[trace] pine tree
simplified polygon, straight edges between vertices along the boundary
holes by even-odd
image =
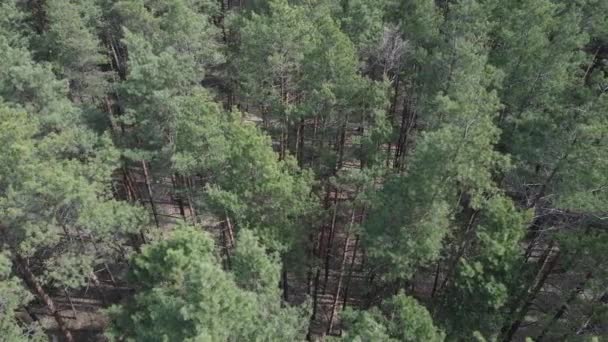
[[[11,263],[9,258],[4,255],[0,255],[0,291],[2,294],[0,297],[0,340],[8,342],[11,341],[19,342],[24,341],[45,341],[46,339],[41,330],[40,326],[35,323],[24,325],[17,317],[17,310],[32,299],[32,295],[24,288],[19,280],[11,274]]]
[[[100,102],[107,90],[108,75],[100,67],[108,63],[107,57],[101,51],[102,47],[97,35],[97,30],[101,17],[101,10],[94,1],[53,0],[45,2],[45,8],[48,30],[40,36],[39,42],[35,42],[39,54],[52,63],[57,74],[61,77],[69,81],[70,94],[73,101],[93,105]]]
[[[391,298],[387,299],[380,308],[373,308],[367,311],[359,311],[349,310],[343,313],[343,317],[346,327],[346,332],[341,340],[350,341],[423,341],[443,341],[446,335],[439,329],[434,326],[430,313],[414,299],[401,293]]]
[[[465,339],[471,339],[476,331],[488,337],[496,338],[504,320],[504,312],[510,298],[520,292],[520,283],[522,276],[520,271],[523,260],[519,244],[525,233],[525,229],[531,218],[517,210],[511,200],[497,194],[484,205],[474,234],[476,241],[461,257],[457,266],[455,280],[446,293],[444,305],[440,310],[443,321],[448,322],[447,327],[449,337],[459,337]]]
[[[276,251],[285,251],[292,247],[299,239],[303,239],[303,224],[307,215],[311,214],[314,207],[310,191],[311,173],[297,169],[296,161],[290,158],[280,161],[270,147],[270,139],[253,126],[239,122],[237,118],[228,122],[224,132],[229,145],[225,155],[226,161],[218,166],[224,171],[214,170],[203,199],[221,217],[227,215],[241,227],[247,227],[255,231],[266,246]]]
[[[446,80],[445,89],[436,94],[431,111],[424,114],[429,126],[436,127],[420,137],[406,173],[389,178],[374,203],[374,208],[364,228],[370,256],[378,259],[378,265],[390,271],[390,278],[408,278],[417,267],[425,265],[439,257],[443,239],[451,228],[453,215],[459,212],[460,203],[466,196],[469,208],[464,208],[464,230],[468,230],[466,222],[470,221],[465,211],[478,210],[482,207],[486,196],[497,191],[492,176],[507,166],[508,159],[493,149],[493,145],[498,142],[499,132],[493,121],[500,107],[495,91],[490,89],[495,85],[497,71],[486,64],[483,43],[488,25],[483,15],[484,7],[473,1],[463,1],[451,9],[451,18],[445,23],[448,34],[444,52],[436,58],[449,59],[451,66],[442,77]],[[463,22],[460,18],[468,18],[471,22]]]
[[[207,235],[190,228],[179,228],[171,237],[148,246],[133,261],[134,267],[131,273],[132,280],[141,288],[129,304],[112,307],[109,312],[113,320],[110,337],[152,341],[175,340],[200,340],[205,341],[228,340],[283,340],[302,338],[303,318],[297,308],[281,307],[279,294],[276,290],[277,284],[271,281],[278,279],[276,260],[269,259],[250,233],[244,232],[238,240],[236,277],[222,269],[215,253],[213,240]],[[241,267],[244,263],[248,265],[247,273],[259,275],[259,283],[250,277],[244,278]]]

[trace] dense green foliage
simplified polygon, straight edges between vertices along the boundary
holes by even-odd
[[[277,286],[280,269],[278,262],[267,255],[250,231],[244,230],[237,241],[234,273],[224,271],[214,252],[213,240],[208,236],[191,228],[182,228],[169,239],[160,241],[144,248],[141,254],[134,258],[130,281],[138,286],[138,292],[130,303],[120,307],[112,307],[109,313],[115,322],[111,331],[113,336],[127,336],[127,340],[166,341],[179,341],[260,340],[271,341],[301,339],[304,334],[305,317],[295,308],[282,308],[279,292]]]
[[[608,1],[596,0],[45,0],[1,0],[0,9],[0,341],[40,341],[58,336],[67,341],[101,338],[118,341],[521,341],[602,340],[608,333]]]

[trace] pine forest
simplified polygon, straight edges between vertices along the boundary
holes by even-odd
[[[0,0],[0,342],[42,341],[221,342],[277,341],[378,342],[493,342],[608,341],[608,0]]]

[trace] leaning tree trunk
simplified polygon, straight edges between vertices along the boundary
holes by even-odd
[[[55,320],[59,329],[67,342],[72,342],[74,341],[73,337],[64,320],[51,297],[47,293],[31,271],[25,259],[20,254],[16,254],[17,265],[20,270],[24,280],[30,289],[34,292],[41,302],[43,302]]]
[[[592,276],[592,272],[588,272],[583,280],[579,284],[571,293],[566,301],[555,314],[547,325],[543,329],[535,340],[537,342],[541,342],[545,338],[546,334],[550,331],[553,326],[567,311],[569,307],[579,294],[583,291],[585,286],[588,281]]]
[[[547,250],[547,254],[533,284],[523,295],[523,304],[521,307],[514,309],[515,316],[513,322],[509,325],[504,326],[502,330],[504,333],[502,341],[507,342],[511,341],[514,335],[518,330],[534,300],[544,285],[549,275],[557,263],[560,252],[555,246],[552,240]],[[518,305],[521,301],[521,300],[515,303]]]
[[[342,254],[341,263],[338,277],[338,281],[334,298],[333,299],[327,331],[330,335],[333,328],[334,318],[336,314],[337,305],[340,297],[340,293],[342,288],[343,276],[347,258],[347,253],[348,245],[350,241],[350,232],[353,226],[355,218],[355,208],[352,209],[350,228],[346,232],[346,237]]]

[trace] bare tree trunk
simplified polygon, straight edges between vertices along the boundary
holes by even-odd
[[[66,297],[66,298],[70,304],[71,309],[73,314],[73,318],[76,319],[77,317],[77,315],[76,310],[71,297],[66,287],[64,287],[63,291]]]
[[[430,298],[434,298],[437,289],[440,272],[440,270],[441,260],[437,260],[436,272],[435,273],[433,286]]]
[[[59,329],[67,342],[71,342],[75,341],[64,320],[57,309],[53,300],[46,292],[31,271],[25,259],[20,255],[16,253],[16,260],[25,282],[41,301],[43,302],[54,318],[57,324]]]
[[[183,191],[182,189],[182,193],[178,193],[179,191],[180,184],[178,184],[178,180],[180,179],[179,175],[173,174],[172,173],[171,178],[173,187],[173,191],[175,194],[175,199],[178,204],[180,212],[180,214],[182,217],[184,221],[186,221],[185,206],[184,207],[183,195]]]
[[[398,72],[396,78],[394,85],[394,90],[393,99],[391,103],[391,106],[389,110],[389,114],[388,119],[391,131],[391,140],[392,138],[392,134],[394,131],[394,126],[393,128],[395,116],[396,113],[399,95],[400,79],[400,75]],[[386,167],[390,167],[391,156],[392,142],[393,141],[389,140],[387,148],[386,161]]]
[[[288,281],[286,267],[287,266],[283,265],[282,278],[283,295],[283,299],[286,303],[288,300]]]
[[[352,277],[354,265],[355,262],[358,249],[359,241],[360,237],[357,233],[355,240],[354,250],[352,255],[348,274],[344,292],[343,299],[343,304],[342,309],[344,310],[346,308],[349,292],[350,285]]]
[[[537,342],[541,342],[553,326],[567,311],[570,305],[583,290],[587,282],[592,276],[592,272],[588,272],[583,280],[579,284],[571,293],[566,301],[555,314],[547,325],[543,329],[540,333],[535,340]]]
[[[188,195],[188,203],[190,214],[191,217],[193,222],[196,223],[197,219],[196,217],[196,213],[194,208],[193,203],[194,182],[192,181],[192,177],[184,177],[184,179],[187,185]]]
[[[315,248],[314,243],[314,234],[312,231],[309,233],[308,252],[308,259],[307,282],[307,295],[311,295],[313,285],[312,283],[313,279],[312,272],[313,274],[314,255]]]
[[[230,245],[232,247],[236,246],[235,245],[235,240],[233,231],[233,227],[232,225],[228,214],[226,210],[225,212],[225,219],[226,227],[228,234]]]
[[[224,228],[222,229],[221,230],[221,239],[225,255],[226,261],[226,269],[229,270],[231,269],[231,262],[230,249],[228,245],[228,241],[226,229]]]
[[[307,336],[307,340],[311,341],[311,332],[312,322],[316,319],[318,302],[319,289],[320,277],[320,268],[317,268],[314,283],[314,287],[313,300],[312,311],[309,324]]]
[[[135,202],[138,197],[137,193],[133,185],[128,173],[126,166],[124,166],[122,170],[123,170],[124,185],[126,190],[127,200],[131,202]]]
[[[296,132],[296,136],[295,153],[298,164],[301,168],[303,165],[303,160],[304,138],[304,131],[305,125],[304,120],[305,119],[301,118],[298,126]]]
[[[94,271],[92,271],[89,276],[93,282],[97,289],[100,295],[103,304],[106,305],[107,301],[99,280]],[[105,261],[103,263],[104,267],[109,275],[114,287],[118,287],[114,277],[109,268],[109,267]],[[76,231],[82,246],[83,250],[85,249],[85,241],[80,228],[76,227]],[[99,250],[95,241],[92,237],[91,242],[96,252],[99,253]]]
[[[313,129],[312,138],[311,145],[310,143],[312,154],[311,152],[310,160],[310,164],[308,165],[313,165],[314,158],[316,157],[316,151],[314,150],[317,145],[317,135],[319,120],[318,116],[315,115],[314,119],[313,120]]]
[[[370,308],[372,304],[374,297],[375,289],[374,280],[375,282],[376,273],[372,271],[372,272],[369,278],[369,288],[367,294],[367,298],[366,308]]]
[[[144,178],[148,196],[155,222],[157,228],[159,228],[160,227],[157,210],[154,202],[152,189],[151,187],[151,183],[148,171],[148,168],[145,161],[141,159],[141,163],[143,170],[144,174]]]
[[[104,306],[107,305],[107,299],[104,292],[101,287],[101,284],[98,278],[95,273],[95,271],[92,271],[89,276],[93,282],[93,283],[97,288],[101,298],[102,303]],[[116,286],[116,284],[113,285]]]
[[[544,197],[548,186],[552,181],[557,174],[564,162],[568,157],[570,153],[570,150],[568,150],[560,158],[556,163],[547,178],[543,183],[540,189],[534,196],[531,202],[527,206],[528,209],[532,208],[536,208],[541,199]],[[531,232],[531,238],[532,240],[526,249],[525,254],[526,262],[530,257],[534,248],[540,239],[540,234],[537,227],[539,224],[540,219],[537,217],[530,226]],[[570,144],[570,148],[576,144],[577,138],[575,137]]]
[[[447,274],[438,290],[440,293],[446,289],[456,272],[457,267],[460,259],[465,252],[469,243],[473,237],[475,222],[477,216],[479,212],[478,210],[474,210],[471,214],[468,221],[467,226],[465,230],[464,235],[456,254],[449,263],[448,268]]]
[[[329,323],[328,324],[327,333],[330,334],[333,328],[334,320],[336,313],[336,309],[339,298],[342,285],[343,278],[343,274],[346,262],[346,253],[348,245],[350,238],[350,234],[351,233],[347,232],[344,248],[342,255],[341,265],[338,278],[338,282],[330,313]],[[354,219],[354,213],[353,216]]]
[[[577,335],[581,335],[585,333],[585,332],[589,327],[589,325],[592,320],[597,312],[593,307],[591,311],[587,316],[587,319],[574,331],[573,332]],[[603,304],[608,304],[608,292],[606,292],[599,298],[599,302]],[[563,341],[567,341],[570,334],[570,332],[565,334],[564,335],[561,340]]]
[[[404,101],[398,140],[397,145],[395,150],[394,165],[395,168],[400,169],[403,165],[402,166],[403,155],[406,153],[407,141],[409,133],[414,124],[415,119],[416,115],[414,110],[411,107],[411,99],[406,98]]]
[[[336,167],[336,171],[342,169],[343,165],[344,153],[346,136],[346,132],[348,121],[348,117],[346,121],[344,124],[343,123],[340,134],[340,139],[338,145],[338,159]]]
[[[552,240],[548,248],[546,257],[537,275],[533,285],[525,292],[523,300],[523,305],[515,310],[515,320],[509,325],[504,326],[502,330],[504,331],[503,340],[504,342],[508,342],[512,340],[513,336],[518,330],[535,298],[543,286],[547,278],[557,263],[560,252],[555,246]]]
[[[333,300],[327,332],[330,335],[333,327],[333,323],[336,312],[337,305],[340,297],[340,292],[342,287],[343,277],[345,267],[346,263],[348,246],[350,241],[350,234],[352,230],[355,220],[355,216],[356,210],[354,206],[351,212],[351,219],[350,224],[346,232],[346,236],[344,245],[342,253],[341,263],[339,272],[337,288]]]
[[[340,191],[336,189],[334,200],[334,209],[328,239],[327,237],[327,242],[325,256],[325,270],[324,279],[323,292],[325,295],[329,275],[330,261],[333,244],[333,240],[338,208],[338,198],[340,195]]]

